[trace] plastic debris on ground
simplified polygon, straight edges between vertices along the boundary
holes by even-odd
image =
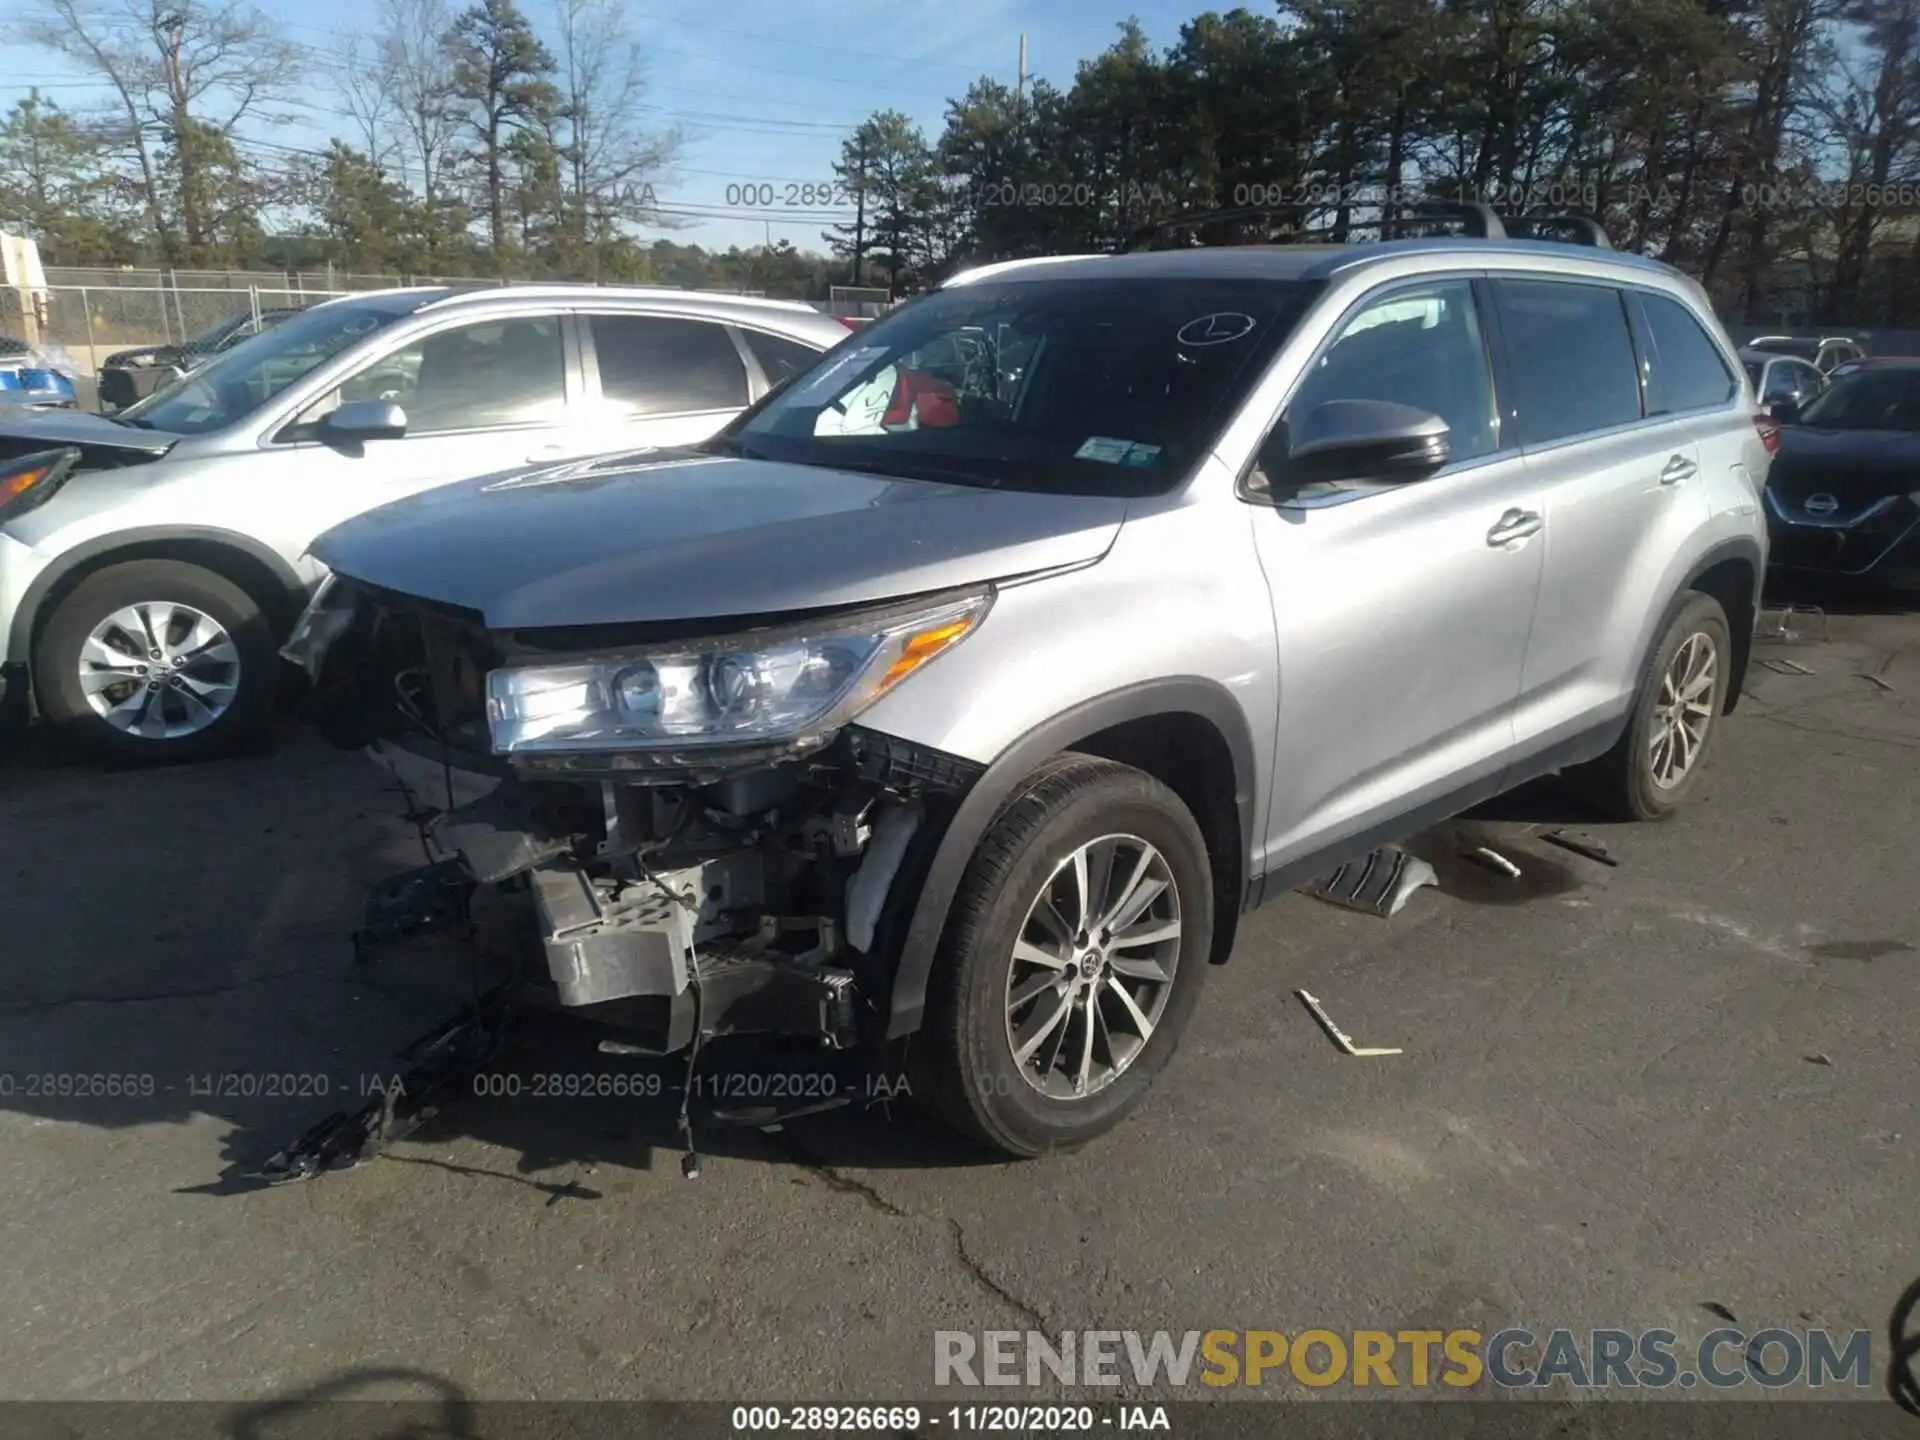
[[[1401,1048],[1360,1047],[1342,1030],[1334,1023],[1316,998],[1304,989],[1295,991],[1297,997],[1336,1046],[1349,1056],[1360,1057],[1394,1056],[1404,1053]]]
[[[1754,636],[1758,640],[1791,643],[1823,643],[1828,639],[1827,617],[1820,607],[1791,605],[1782,607],[1762,607]]]
[[[1775,657],[1766,657],[1758,661],[1761,665],[1777,673],[1804,676],[1814,675],[1814,671],[1794,661]]]
[[[1331,874],[1300,887],[1303,892],[1335,905],[1386,918],[1398,912],[1417,888],[1437,884],[1436,873],[1430,864],[1393,846],[1382,846],[1363,859],[1343,864]]]

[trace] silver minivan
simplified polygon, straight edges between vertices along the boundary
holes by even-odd
[[[68,735],[129,759],[206,756],[244,740],[269,712],[280,664],[273,653],[322,572],[306,552],[313,537],[353,515],[438,484],[514,463],[549,463],[609,450],[699,441],[850,331],[804,304],[667,290],[529,285],[390,290],[325,302],[238,346],[113,416],[20,413],[0,424],[0,714],[24,717],[30,690],[40,716]]]

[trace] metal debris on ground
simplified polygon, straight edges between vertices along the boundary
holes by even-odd
[[[1821,608],[1813,606],[1786,606],[1782,607],[1762,607],[1756,629],[1755,639],[1787,643],[1824,643],[1828,637],[1827,617]]]
[[[1296,995],[1329,1037],[1348,1056],[1365,1057],[1400,1055],[1404,1052],[1399,1048],[1357,1047],[1351,1038],[1330,1019],[1316,998],[1303,989],[1296,991]]]
[[[1553,830],[1539,836],[1544,841],[1607,866],[1617,868],[1619,863],[1602,844],[1593,840],[1572,836],[1561,830]]]
[[[1426,862],[1391,845],[1377,848],[1363,859],[1343,864],[1331,874],[1301,887],[1303,892],[1332,904],[1385,918],[1397,913],[1416,889],[1437,883],[1436,871]]]
[[[1758,662],[1765,667],[1778,673],[1806,676],[1813,675],[1814,671],[1793,661],[1774,657],[1765,657]]]
[[[1513,879],[1520,879],[1523,873],[1520,868],[1505,856],[1487,846],[1479,846],[1464,853],[1466,857],[1473,860],[1487,868],[1495,870]]]
[[[1807,1063],[1828,1067],[1834,1066],[1832,1059],[1824,1053],[1816,1053],[1805,1056]]]
[[[1878,673],[1864,673],[1862,677],[1883,691],[1893,692],[1896,688]]]
[[[268,1159],[256,1175],[272,1183],[303,1180],[371,1160],[436,1113],[438,1102],[481,1071],[499,1052],[512,1012],[510,982],[482,995],[401,1052],[392,1077],[375,1088],[373,1098],[355,1110],[334,1112]]]

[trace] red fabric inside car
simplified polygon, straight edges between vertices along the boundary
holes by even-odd
[[[949,384],[925,373],[901,367],[893,397],[882,419],[883,427],[908,426],[917,413],[917,425],[926,428],[950,428],[960,423],[957,396]]]

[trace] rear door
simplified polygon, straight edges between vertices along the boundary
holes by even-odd
[[[1666,413],[1648,389],[1654,382],[1653,357],[1636,337],[1628,292],[1609,282],[1508,275],[1491,280],[1511,383],[1503,396],[1543,509],[1545,538],[1540,598],[1528,644],[1515,723],[1517,750],[1529,757],[1581,740],[1623,712],[1637,678],[1638,653],[1649,603],[1664,603],[1672,567],[1688,539],[1707,519],[1699,446],[1684,414]]]
[[[747,351],[730,326],[717,321],[687,316],[635,312],[583,313],[583,358],[589,430],[595,452],[689,444],[710,437],[750,402],[751,384]]]

